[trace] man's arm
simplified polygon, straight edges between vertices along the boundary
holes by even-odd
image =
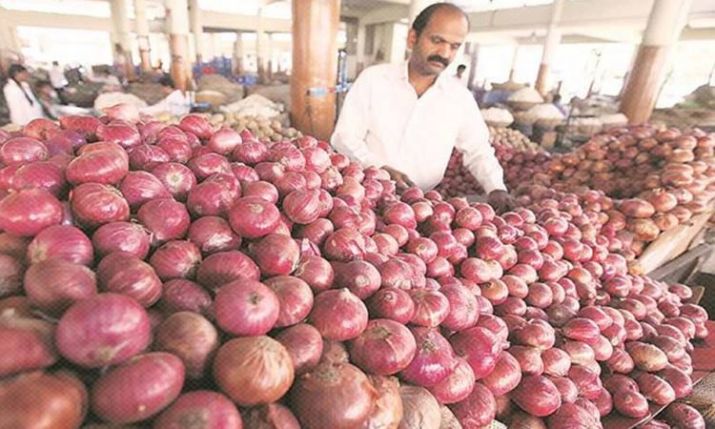
[[[495,155],[494,150],[489,141],[489,131],[473,98],[469,97],[465,104],[465,114],[458,138],[456,147],[463,153],[463,160],[464,164],[484,189],[488,197],[488,202],[499,214],[514,207],[513,200],[507,192],[503,177],[504,173]]]
[[[365,140],[368,130],[368,121],[370,86],[371,77],[363,72],[354,82],[344,101],[335,130],[331,138],[331,144],[337,151],[360,163],[363,167],[378,166],[369,150]]]
[[[486,194],[496,191],[506,191],[503,177],[504,173],[495,155],[494,150],[489,141],[489,132],[475,101],[470,98],[465,104],[465,114],[461,125],[456,147],[462,152],[464,164],[484,189]]]

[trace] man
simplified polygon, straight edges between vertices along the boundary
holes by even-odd
[[[68,85],[68,81],[65,77],[63,69],[59,65],[58,61],[53,61],[51,70],[49,72],[49,77],[52,87],[57,91],[61,91],[64,87]]]
[[[182,116],[189,113],[191,105],[189,98],[180,90],[176,88],[174,83],[169,75],[164,75],[159,81],[162,87],[162,91],[165,97],[157,103],[153,105],[139,109],[142,114],[156,116],[167,113],[176,116]]]
[[[463,79],[463,75],[466,69],[466,65],[462,64],[460,64],[457,68],[455,78],[460,81]]]
[[[383,64],[365,69],[354,83],[346,98],[331,142],[336,149],[365,166],[382,166],[400,186],[416,185],[424,190],[431,189],[442,180],[453,148],[463,151],[464,162],[488,195],[488,202],[500,211],[510,207],[511,201],[503,181],[503,171],[489,142],[489,134],[478,107],[469,91],[451,76],[442,73],[454,59],[459,48],[466,38],[470,26],[464,11],[449,3],[437,3],[426,8],[416,18],[408,35],[408,48],[412,50],[407,64]]]
[[[3,89],[4,94],[7,105],[10,112],[10,121],[15,124],[23,126],[34,119],[43,117],[43,112],[42,107],[32,91],[29,83],[30,74],[24,66],[19,64],[12,64],[8,70],[8,79]]]

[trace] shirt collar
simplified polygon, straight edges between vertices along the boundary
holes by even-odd
[[[400,80],[405,82],[409,84],[408,69],[408,62],[403,62],[395,69],[396,73],[396,77]],[[445,90],[447,79],[450,77],[446,70],[439,75],[433,85],[435,87],[441,90]]]

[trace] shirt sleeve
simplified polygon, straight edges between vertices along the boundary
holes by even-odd
[[[365,167],[376,165],[376,159],[370,152],[366,142],[366,138],[368,130],[368,119],[371,76],[363,72],[355,81],[346,96],[334,132],[331,137],[331,143],[335,150],[358,162]]]
[[[3,90],[7,105],[9,110],[11,123],[19,125],[25,125],[32,118],[28,118],[29,114],[29,104],[25,98],[25,96],[19,86],[7,84]]]
[[[470,96],[465,98],[465,110],[456,145],[457,149],[462,152],[464,165],[473,175],[487,194],[495,190],[507,190],[503,180],[504,172],[495,155],[494,150],[489,141],[489,132],[475,100]]]

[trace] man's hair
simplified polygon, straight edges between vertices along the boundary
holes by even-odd
[[[443,9],[447,9],[460,12],[464,16],[467,21],[469,27],[469,17],[461,8],[451,3],[436,3],[427,7],[420,12],[414,20],[411,27],[419,37],[424,29],[425,29],[433,15],[439,10]]]
[[[20,64],[13,64],[9,66],[8,71],[8,76],[13,79],[20,73],[27,71],[26,67]]]
[[[52,62],[52,65],[59,65],[58,60],[57,62],[56,60]]]
[[[51,82],[47,80],[41,80],[37,82],[35,86],[38,90],[42,88],[47,86],[52,87]]]
[[[466,69],[466,65],[462,64],[460,64],[457,68],[458,72],[460,70],[464,70]]]

